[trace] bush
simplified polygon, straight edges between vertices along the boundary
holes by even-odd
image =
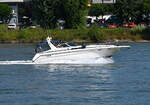
[[[95,25],[93,27],[85,29],[66,29],[60,30],[56,29],[52,30],[47,30],[40,28],[32,29],[28,28],[20,30],[8,30],[6,25],[0,25],[0,41],[3,42],[19,42],[23,43],[23,42],[27,43],[45,41],[45,40],[47,36],[51,36],[54,39],[61,39],[64,41],[73,41],[78,42],[85,41],[95,42],[93,43],[98,42],[110,41],[119,40],[131,40],[135,41],[144,39],[146,40],[150,40],[150,27],[145,28],[143,29],[135,28],[131,29],[117,28],[100,28]]]
[[[106,39],[105,35],[101,32],[103,31],[100,31],[100,30],[95,24],[89,31],[87,34],[90,39],[90,40],[95,42],[102,41]]]
[[[143,39],[148,40],[150,40],[150,27],[146,27],[142,32]]]
[[[137,27],[133,27],[131,30],[131,33],[134,35],[144,32],[142,31],[147,27],[143,26],[135,26]]]

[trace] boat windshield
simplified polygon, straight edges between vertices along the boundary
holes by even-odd
[[[59,46],[62,47],[69,47],[69,45],[65,43],[63,43]]]
[[[63,44],[56,46],[59,47],[68,47],[73,46],[77,46],[77,44],[70,42],[66,42],[68,43],[61,43]]]
[[[35,52],[39,52],[46,51],[50,49],[51,49],[48,44],[47,42],[42,42],[38,43],[35,49]]]
[[[77,44],[72,42],[71,42],[66,43],[70,46],[79,46]]]

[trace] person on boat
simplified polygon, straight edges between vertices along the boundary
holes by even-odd
[[[86,48],[86,44],[84,43],[82,43],[82,48]]]
[[[38,53],[38,49],[36,48],[34,49],[35,53]]]

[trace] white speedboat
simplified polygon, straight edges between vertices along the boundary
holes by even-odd
[[[51,37],[47,37],[47,42],[49,49],[45,51],[37,52],[37,49],[36,50],[37,53],[36,54],[33,58],[32,61],[35,62],[43,62],[50,63],[54,61],[58,61],[59,63],[59,60],[76,60],[78,59],[83,60],[88,58],[89,59],[93,59],[103,57],[111,57],[113,55],[122,48],[130,48],[130,46],[125,46],[109,45],[84,45],[86,44],[80,45],[76,45],[72,43],[64,43],[62,44],[58,47],[57,47],[52,43],[52,39]]]

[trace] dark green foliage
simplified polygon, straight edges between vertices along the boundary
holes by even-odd
[[[106,10],[105,12],[107,12],[104,14],[111,14],[115,11],[114,4],[110,4],[112,5],[107,5],[105,6]]]
[[[99,33],[98,28],[97,26],[94,26],[89,30],[88,35],[90,39],[91,40],[97,42],[98,40],[97,36],[98,36]]]
[[[148,27],[144,29],[143,32],[143,39],[148,40],[150,40],[150,27]]]
[[[57,20],[59,17],[57,15],[57,9],[60,9],[56,7],[58,7],[60,2],[59,1],[61,0],[32,0],[33,5],[34,15],[37,20],[37,21],[42,27],[47,28],[55,28],[56,26]]]
[[[85,17],[87,14],[87,0],[33,0],[33,7],[35,12],[34,12],[38,23],[43,27],[46,28],[56,28],[58,19],[62,19],[66,21],[65,25],[67,29],[68,28],[76,28],[80,27],[85,26],[86,19]]]
[[[149,15],[150,13],[150,0],[139,0],[141,1],[137,1],[135,5],[134,14],[135,12],[136,23],[144,22],[147,23],[150,17]]]
[[[105,5],[101,4],[93,4],[89,9],[89,15],[92,16],[98,16],[102,15],[102,16],[106,13],[107,9],[107,7]]]
[[[66,28],[72,28],[85,27],[86,21],[86,17],[85,17],[87,14],[87,0],[63,0],[61,1],[64,9],[64,17],[63,17],[66,22],[66,25],[65,23]]]
[[[23,8],[19,8],[18,10],[18,14],[21,16],[25,16],[26,14],[25,13],[25,9]]]
[[[150,0],[144,0],[142,4],[143,9],[142,10],[143,14],[145,15],[147,20],[149,20],[150,23]]]
[[[27,3],[23,4],[19,4],[18,13],[20,17],[26,16],[30,18],[32,18],[32,3],[28,2],[30,3],[25,4]]]
[[[129,22],[130,19],[134,20],[135,14],[135,9],[134,11],[136,4],[136,0],[118,0],[116,4],[115,5],[115,12],[114,12],[118,18],[119,17],[121,20],[122,18],[122,22]]]
[[[87,34],[91,41],[97,42],[99,41],[103,41],[107,38],[106,37],[102,32],[97,26],[98,25],[95,25],[91,28],[90,28]]]
[[[146,22],[148,20],[150,12],[150,0],[117,0],[117,2],[114,6],[114,11],[113,13],[118,17],[123,20],[121,21],[123,22],[127,22],[132,21],[138,23],[145,21]],[[146,17],[143,17],[144,16]]]
[[[11,9],[10,6],[9,6],[5,4],[0,4],[0,20],[3,19],[1,20],[6,19],[10,16],[11,13]]]

